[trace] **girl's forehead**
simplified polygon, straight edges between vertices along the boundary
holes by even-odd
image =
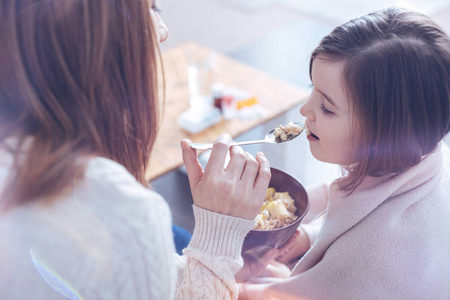
[[[311,74],[314,87],[331,97],[339,106],[339,104],[343,105],[348,103],[347,98],[345,79],[343,74],[344,74],[345,61],[341,61],[326,59],[322,59],[321,57],[317,57],[314,61],[312,67],[312,74]]]
[[[333,59],[327,56],[319,55],[314,59],[312,66],[312,73],[314,73],[314,71],[319,72],[323,71],[324,73],[325,74],[320,74],[321,76],[334,77],[340,77],[342,76],[345,65],[345,61],[343,60],[339,60]]]

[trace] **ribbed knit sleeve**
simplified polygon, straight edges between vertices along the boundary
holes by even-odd
[[[254,221],[250,220],[232,217],[212,212],[193,205],[196,225],[191,242],[187,248],[183,251],[184,257],[178,257],[178,265],[179,275],[177,293],[177,299],[237,299],[238,294],[234,276],[237,271],[243,266],[243,261],[241,255],[242,244],[246,234],[253,228]]]

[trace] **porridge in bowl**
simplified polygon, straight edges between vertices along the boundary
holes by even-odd
[[[266,197],[258,215],[255,220],[254,230],[270,230],[275,229],[282,228],[289,225],[297,220],[295,201],[289,194],[289,192],[276,192],[275,188],[269,187],[266,193]]]
[[[285,200],[287,194],[294,200],[294,204],[290,204],[284,209],[276,202],[271,206],[267,206],[275,213],[277,217],[284,221],[280,222],[281,227],[269,229],[268,227],[274,225],[269,222],[264,222],[265,229],[251,229],[244,240],[242,251],[244,258],[253,257],[260,257],[269,250],[273,248],[279,248],[294,234],[308,210],[309,204],[307,193],[303,186],[296,178],[281,170],[271,167],[271,172],[272,176],[269,185],[273,189],[268,189],[267,194],[272,195],[272,199],[276,201],[281,199]],[[291,215],[295,213],[295,219],[289,225],[287,220],[293,220],[286,217]],[[280,195],[275,196],[275,192],[281,192]],[[295,210],[291,207],[295,205]],[[260,211],[264,211],[264,207]]]

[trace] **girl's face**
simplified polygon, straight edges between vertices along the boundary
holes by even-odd
[[[166,26],[159,14],[160,10],[156,5],[155,1],[153,0],[151,2],[151,7],[150,12],[151,16],[157,36],[157,40],[161,43],[165,41],[168,38],[169,34],[168,28]]]
[[[355,162],[355,151],[353,145],[356,129],[352,126],[351,107],[347,96],[345,90],[342,73],[345,63],[344,61],[334,61],[322,59],[320,55],[314,59],[311,77],[314,88],[308,100],[300,109],[300,113],[307,118],[305,122],[310,132],[307,136],[312,154],[317,159],[321,161],[345,166]]]

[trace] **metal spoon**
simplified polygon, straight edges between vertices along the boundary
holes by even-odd
[[[295,122],[294,124],[298,125],[301,129],[300,133],[297,135],[288,135],[287,139],[286,140],[282,140],[278,138],[275,137],[274,132],[276,128],[273,129],[268,132],[263,140],[246,141],[238,142],[233,142],[232,141],[231,146],[238,146],[254,144],[263,143],[281,143],[289,141],[294,139],[299,136],[301,132],[305,129],[305,126],[303,122]],[[205,150],[213,148],[213,143],[192,143],[190,146],[195,149],[200,150]]]

